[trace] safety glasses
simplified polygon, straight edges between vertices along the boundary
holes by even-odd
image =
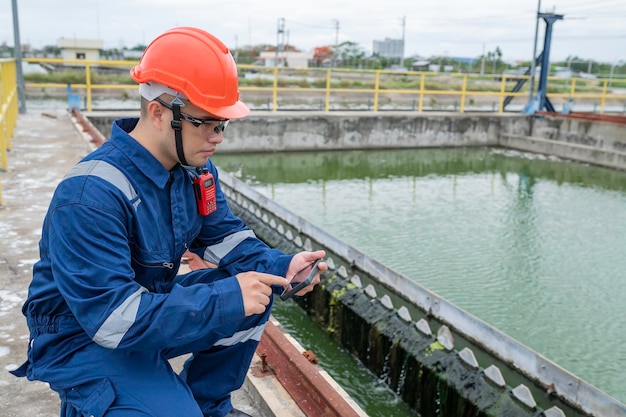
[[[223,132],[229,123],[229,119],[201,118],[197,118],[190,115],[181,111],[180,114],[183,119],[189,122],[194,126],[201,129],[205,134],[208,133],[210,137],[215,136]],[[155,100],[162,105],[170,110],[173,110],[171,105],[166,103],[157,97]]]

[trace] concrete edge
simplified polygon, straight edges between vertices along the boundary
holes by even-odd
[[[255,353],[242,390],[250,397],[251,403],[256,405],[262,416],[275,417],[306,417],[306,415],[272,372],[260,377],[255,374],[254,369],[262,367],[262,361],[259,355]],[[343,398],[359,417],[368,417],[367,413],[363,410],[337,382],[325,371],[316,366],[321,377],[325,379],[336,392]],[[283,332],[287,340],[301,352],[306,351],[292,336],[287,333]],[[270,319],[282,332],[281,324],[272,316]]]
[[[355,413],[361,417],[369,417],[365,412],[339,384],[333,379],[331,375],[324,370],[318,367],[318,372],[322,378],[324,378],[330,385],[348,404],[355,412]],[[291,342],[300,352],[304,352],[306,349],[297,342],[292,336],[287,333],[284,333],[287,340]],[[280,324],[278,321],[274,320],[277,326],[280,328]]]
[[[255,376],[253,370],[254,367],[261,367],[261,358],[255,353],[252,362],[242,389],[248,396],[251,402],[263,417],[307,417],[304,413],[285,389],[278,380],[273,373],[266,376]],[[247,411],[243,408],[242,411]]]

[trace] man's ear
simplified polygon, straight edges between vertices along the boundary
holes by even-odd
[[[149,101],[147,108],[147,113],[151,123],[156,129],[161,130],[165,128],[169,128],[169,118],[167,118],[165,113],[166,109],[161,104],[156,101]]]

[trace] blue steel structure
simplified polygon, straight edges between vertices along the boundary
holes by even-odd
[[[546,28],[544,38],[544,46],[543,51],[535,58],[535,64],[541,68],[537,93],[524,108],[523,112],[529,114],[533,114],[537,111],[546,110],[552,112],[556,111],[547,96],[547,78],[549,74],[549,58],[552,34],[552,28],[554,23],[559,20],[563,19],[563,15],[548,13],[538,13],[538,18],[542,18],[546,23]],[[512,90],[514,93],[520,91],[527,79],[524,78],[519,80]],[[504,109],[508,105],[514,96],[507,96],[504,102]],[[531,69],[529,68],[524,75],[529,75],[534,76],[534,74],[530,74]]]
[[[538,17],[543,19],[546,23],[546,28],[544,38],[544,48],[537,60],[541,59],[541,68],[538,89],[537,93],[533,99],[527,104],[523,111],[528,114],[533,114],[544,109],[551,112],[555,112],[554,108],[547,96],[547,79],[549,72],[549,57],[551,42],[553,24],[557,21],[563,19],[563,15],[561,15],[550,13],[539,13]]]
[[[515,93],[521,90],[521,89],[524,84],[529,79],[525,78],[520,78],[516,84],[510,92]],[[536,66],[540,66],[543,58],[543,51],[535,58],[535,62]],[[506,109],[506,107],[514,98],[514,96],[507,96],[504,101],[503,108]],[[522,74],[525,76],[530,76],[532,65]],[[532,83],[531,86],[532,88]]]

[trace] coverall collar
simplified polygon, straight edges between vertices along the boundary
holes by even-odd
[[[115,120],[112,127],[111,140],[113,144],[127,155],[129,163],[133,163],[145,176],[153,181],[159,188],[164,189],[170,177],[170,173],[151,153],[128,134],[137,124],[139,118],[125,118]]]

